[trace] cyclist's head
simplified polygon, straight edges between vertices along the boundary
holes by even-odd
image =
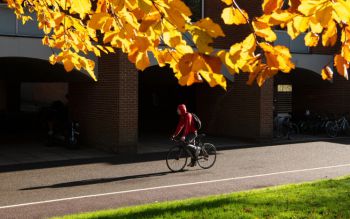
[[[180,115],[183,115],[187,113],[187,110],[185,105],[184,104],[180,104],[177,109],[177,113]]]

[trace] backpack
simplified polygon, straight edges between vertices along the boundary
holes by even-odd
[[[201,129],[201,121],[197,115],[193,113],[192,114],[191,112],[194,123],[194,125],[197,130]]]

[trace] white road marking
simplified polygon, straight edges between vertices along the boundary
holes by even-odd
[[[177,184],[164,186],[152,187],[140,189],[129,190],[98,194],[74,197],[58,199],[43,201],[27,203],[12,205],[4,206],[0,206],[0,209],[4,209],[34,205],[50,203],[57,202],[72,200],[78,199],[98,197],[105,196],[130,193],[145,191],[156,190],[175,187],[179,187],[195,185],[221,182],[230,181],[253,178],[269,176],[276,175],[292,173],[312,171],[319,170],[330,169],[344,167],[350,167],[350,164],[344,164],[340,165],[330,166],[305,169],[294,170],[278,172],[255,175],[238,177],[229,178],[214,180],[195,182],[191,183]]]

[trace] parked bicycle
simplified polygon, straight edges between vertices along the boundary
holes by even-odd
[[[296,135],[299,134],[299,128],[297,124],[291,121],[291,116],[289,115],[285,115],[287,116],[277,116],[275,119],[275,137],[279,138],[284,137],[285,137],[290,140],[291,139]]]
[[[328,136],[333,138],[338,136],[339,134],[343,134],[350,135],[350,126],[345,114],[339,119],[334,121],[330,121],[327,125],[327,134]]]
[[[169,169],[173,172],[177,172],[182,171],[185,167],[189,159],[187,158],[193,158],[194,155],[189,150],[184,142],[180,141],[177,139],[173,139],[173,141],[178,144],[171,148],[167,154],[166,159],[166,163]],[[201,147],[200,153],[198,157],[197,162],[200,167],[204,169],[209,169],[215,164],[216,160],[216,148],[213,144],[209,143],[205,143],[202,141],[205,136],[204,134],[199,134],[194,141],[194,146]]]

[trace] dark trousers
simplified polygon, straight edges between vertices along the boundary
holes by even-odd
[[[194,146],[194,141],[197,136],[197,134],[195,133],[190,133],[185,137],[185,141],[186,147],[192,154],[192,158],[196,157],[195,156],[195,153],[197,148],[198,147]]]

